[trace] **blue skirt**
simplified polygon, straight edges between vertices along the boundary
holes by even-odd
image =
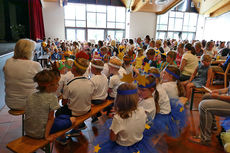
[[[172,116],[175,121],[178,128],[180,130],[186,126],[187,117],[186,116],[186,112],[184,108],[183,104],[180,103],[179,99],[170,99],[171,111]]]
[[[229,117],[225,118],[225,119],[222,123],[221,125],[225,130],[226,131],[230,129],[230,117]]]
[[[131,146],[122,146],[118,144],[115,142],[111,141],[109,137],[110,133],[109,127],[111,126],[112,120],[113,119],[108,119],[110,120],[107,120],[104,126],[99,130],[99,134],[96,138],[93,143],[94,147],[94,152],[103,153],[137,153],[138,151],[141,153],[157,153],[156,149],[155,149],[151,140],[153,138],[149,135],[144,135],[148,133],[149,132],[144,132],[142,140],[136,143]]]

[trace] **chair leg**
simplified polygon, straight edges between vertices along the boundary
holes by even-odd
[[[22,136],[24,136],[24,113],[22,116]]]
[[[193,87],[192,92],[191,99],[190,108],[190,112],[193,108],[194,93],[195,89]]]

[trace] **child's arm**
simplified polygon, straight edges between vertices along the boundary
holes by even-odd
[[[53,140],[55,138],[49,135],[51,134],[49,134],[53,124],[54,120],[54,111],[50,111],[48,116],[48,120],[46,126],[45,135],[45,139],[49,140]]]
[[[183,71],[184,68],[186,64],[186,60],[184,58],[182,61],[179,69],[181,70],[179,71]]]
[[[210,85],[212,74],[212,68],[209,68],[207,76],[208,76],[206,84],[206,87],[209,87]]]
[[[111,141],[115,141],[117,137],[117,135],[112,131],[114,130],[110,130],[110,139]]]
[[[196,75],[198,71],[198,65],[197,67],[192,75],[189,80],[190,83],[194,78]]]

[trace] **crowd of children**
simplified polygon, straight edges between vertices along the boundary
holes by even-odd
[[[190,97],[192,87],[209,86],[212,72],[210,66],[211,58],[208,54],[201,57],[201,62],[194,71],[194,72],[187,82],[180,83],[181,71],[181,67],[180,63],[184,63],[183,68],[192,71],[192,67],[186,67],[186,64],[191,64],[183,54],[183,47],[185,43],[190,53],[194,48],[191,43],[181,42],[177,48],[177,42],[174,40],[164,42],[164,48],[161,47],[161,40],[153,41],[147,36],[144,42],[141,42],[139,37],[135,42],[131,38],[129,41],[125,40],[119,44],[114,41],[106,42],[99,41],[97,46],[90,43],[68,42],[45,40],[41,43],[44,51],[51,55],[51,61],[55,61],[53,70],[44,70],[40,72],[34,77],[34,81],[38,83],[38,91],[29,97],[26,106],[25,131],[27,135],[36,138],[54,139],[51,133],[70,127],[74,121],[74,117],[81,116],[91,111],[91,105],[97,105],[102,103],[107,99],[115,100],[113,104],[103,110],[113,120],[110,120],[110,138],[102,143],[95,141],[100,148],[99,152],[156,152],[149,140],[154,136],[160,134],[165,133],[173,137],[178,137],[183,128],[186,126],[186,115],[184,107],[179,101],[179,97],[185,96],[184,85],[186,89],[186,97]],[[87,126],[83,123],[71,131],[66,135],[71,136],[75,136],[79,135],[80,130]],[[63,144],[67,144],[65,136],[57,139],[57,141]],[[36,131],[31,127],[42,126],[41,131]],[[99,113],[93,117],[93,122],[97,121],[97,117],[102,115]],[[62,99],[62,107],[59,106],[58,99]],[[36,124],[31,121],[37,120]]]

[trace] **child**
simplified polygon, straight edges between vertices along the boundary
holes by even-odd
[[[171,108],[170,103],[168,96],[166,92],[162,86],[160,82],[161,81],[160,78],[160,73],[158,69],[156,68],[151,68],[149,71],[149,75],[151,75],[155,77],[156,79],[155,78],[156,82],[156,89],[159,95],[158,101],[160,108],[159,113],[162,114],[169,114],[171,112]],[[153,94],[154,96],[154,93]]]
[[[162,71],[165,67],[167,63],[166,60],[166,53],[161,53],[161,62],[159,66],[159,70]]]
[[[145,86],[139,85],[138,88],[138,93],[141,100],[139,101],[138,106],[143,107],[144,111],[145,110],[147,117],[147,124],[150,124],[154,118],[157,111],[158,112],[159,112],[159,106],[158,101],[159,99],[157,95],[159,95],[158,91],[156,90],[155,92],[156,86],[156,82],[154,77],[148,76],[146,79],[150,82]],[[154,93],[154,99],[153,96],[153,91]],[[156,109],[157,107],[157,110]]]
[[[137,69],[141,69],[142,63],[145,57],[143,54],[143,49],[140,48],[137,50],[138,54],[135,60],[135,68]]]
[[[93,92],[93,87],[92,82],[85,77],[83,77],[83,75],[88,67],[89,64],[87,59],[78,57],[74,62],[71,71],[73,73],[74,77],[72,80],[68,82],[66,86],[64,88],[62,104],[63,104],[63,107],[58,110],[55,115],[58,116],[62,114],[74,116],[79,116],[83,115],[87,113],[91,110],[91,99]],[[74,129],[69,133],[71,137],[72,136],[79,135],[79,131],[75,129]],[[84,123],[79,126],[79,129],[83,129],[87,127],[85,125]]]
[[[91,63],[91,71],[94,75],[92,76],[90,80],[92,81],[94,88],[94,89],[91,102],[96,105],[99,104],[101,104],[106,98],[108,94],[108,81],[107,77],[103,74],[101,73],[103,69],[104,64],[103,61],[99,60],[93,60]],[[96,121],[98,116],[100,116],[100,113],[98,113],[97,116],[91,117],[93,118],[92,122]]]
[[[117,89],[119,85],[121,82],[120,80],[122,76],[118,73],[120,72],[118,72],[122,64],[122,62],[116,57],[112,57],[110,60],[109,65],[108,63],[109,67],[109,71],[111,75],[112,74],[111,78],[110,76],[109,87],[109,99],[113,99],[115,98],[117,93]]]
[[[169,51],[166,56],[166,65],[165,63],[164,67],[161,67],[163,68],[159,71],[163,71],[165,67],[167,67],[169,65],[173,65],[177,66],[176,61],[175,63],[176,55],[177,55],[176,52],[172,51]]]
[[[126,83],[122,83],[118,88],[118,93],[116,99],[114,103],[116,114],[115,114],[110,127],[110,140],[104,141],[101,147],[96,138],[95,144],[100,147],[99,153],[110,153],[114,152],[118,153],[125,153],[142,152],[144,153],[155,152],[154,148],[151,147],[149,141],[148,137],[142,136],[145,129],[146,117],[145,110],[141,107],[137,107],[138,99],[137,90],[136,86]],[[108,135],[108,129],[107,131],[99,135],[104,137]],[[136,128],[130,128],[134,126]],[[110,121],[112,120],[107,120]]]
[[[25,131],[28,136],[39,139],[44,138],[50,141],[54,139],[55,137],[54,135],[50,135],[50,134],[67,128],[71,126],[74,121],[74,118],[71,118],[67,117],[66,119],[62,120],[63,115],[59,120],[61,123],[54,122],[54,111],[58,109],[60,107],[58,103],[57,97],[52,93],[56,92],[58,85],[58,79],[54,72],[50,70],[43,70],[35,75],[34,80],[34,82],[38,83],[38,87],[36,88],[40,91],[34,93],[28,97],[26,105],[25,122]],[[52,131],[51,129],[52,126]]]
[[[143,64],[143,66],[147,63],[149,63],[151,67],[157,67],[157,64],[155,60],[154,62],[155,53],[154,49],[148,49],[147,54],[146,53],[147,57],[144,58],[142,66]]]
[[[193,86],[194,87],[201,88],[203,86],[209,87],[211,79],[212,73],[212,68],[210,67],[211,61],[212,59],[210,55],[202,55],[201,60],[201,64],[197,67],[192,75],[189,80],[190,81],[185,81],[183,84],[185,85],[186,91],[186,96],[189,100],[191,95],[191,94]]]
[[[122,77],[123,75],[124,74],[129,74],[129,73],[133,74],[133,66],[131,65],[132,59],[129,55],[125,55],[123,58],[123,62],[122,66],[119,70],[119,73]]]
[[[186,124],[186,113],[182,104],[180,103],[179,98],[179,97],[184,96],[184,89],[179,79],[180,74],[180,70],[175,66],[170,65],[164,70],[163,75],[163,80],[162,87],[164,88],[168,95],[170,99],[171,111],[172,116],[174,119],[176,121],[178,130],[182,129]],[[179,131],[178,132],[179,135]]]
[[[110,58],[110,56],[109,55],[105,55],[103,58],[104,63],[104,67],[102,71],[103,74],[108,78],[110,76],[108,63]]]

